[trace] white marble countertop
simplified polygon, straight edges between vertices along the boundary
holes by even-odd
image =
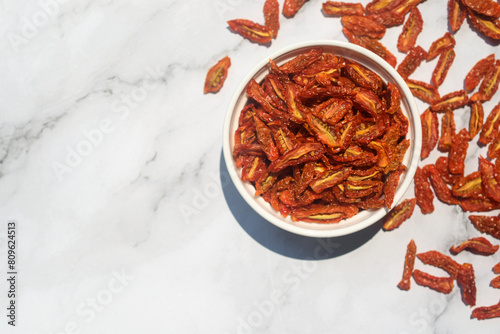
[[[463,304],[458,286],[447,296],[414,284],[408,293],[396,288],[401,276],[406,246],[413,237],[420,252],[435,249],[446,253],[451,245],[479,235],[460,209],[435,201],[436,211],[424,217],[417,207],[411,219],[391,233],[381,231],[381,222],[351,236],[328,239],[305,238],[285,232],[264,221],[247,206],[229,179],[222,157],[222,125],[226,109],[236,86],[256,63],[284,46],[313,39],[345,40],[339,20],[322,15],[320,0],[309,0],[292,20],[281,16],[279,36],[268,47],[254,44],[229,31],[225,21],[241,17],[263,23],[262,0],[181,1],[177,0],[121,1],[3,0],[0,18],[0,77],[1,124],[0,129],[0,280],[0,333],[330,333],[498,333],[500,318],[482,321],[470,319],[471,309]],[[483,40],[466,21],[455,36],[457,56],[440,94],[463,89],[463,78],[476,61],[494,52],[499,57],[498,46]],[[475,264],[478,306],[497,304],[500,291],[489,287],[493,265],[500,261],[500,253],[487,258],[463,252],[455,260]],[[417,43],[425,49],[447,31],[447,0],[430,0],[419,5],[425,25]],[[17,222],[17,266],[16,327],[7,325],[7,222]],[[227,54],[233,60],[226,83],[218,94],[203,95],[202,88],[207,69]],[[401,26],[388,29],[382,41],[401,61],[405,57],[395,49]],[[477,169],[477,156],[485,152],[470,144],[466,173]],[[427,82],[437,60],[422,64],[413,77]],[[456,110],[457,129],[468,126],[469,108]],[[499,92],[484,107],[487,114],[500,99]],[[443,272],[427,266],[424,270],[439,276]],[[442,153],[434,151],[427,161],[432,162]],[[414,197],[412,185],[404,197]],[[422,112],[427,105],[417,100]],[[416,268],[425,268],[417,259]]]

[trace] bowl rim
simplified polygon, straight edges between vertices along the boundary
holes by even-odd
[[[400,181],[393,203],[397,204],[401,199],[410,186],[419,163],[422,138],[419,110],[412,93],[399,73],[389,64],[375,53],[355,44],[340,41],[319,39],[296,43],[277,50],[259,62],[240,82],[233,94],[226,112],[223,128],[223,153],[226,166],[231,179],[236,188],[247,204],[258,214],[267,221],[284,230],[303,236],[321,238],[348,235],[366,228],[383,218],[390,211],[385,207],[374,211],[372,215],[357,223],[340,228],[330,229],[310,229],[294,225],[274,215],[260,207],[254,196],[250,195],[244,187],[244,183],[238,174],[233,158],[230,138],[235,135],[229,132],[234,113],[234,109],[242,93],[250,80],[260,72],[268,63],[269,59],[273,59],[298,49],[328,46],[348,49],[374,61],[377,65],[382,67],[398,85],[403,91],[401,95],[406,99],[409,107],[407,113],[412,115],[414,135],[414,148],[410,162],[405,173],[405,177]],[[319,223],[306,223],[314,225]]]

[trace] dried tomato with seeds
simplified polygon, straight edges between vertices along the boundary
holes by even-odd
[[[481,320],[490,319],[500,317],[500,302],[496,304],[489,306],[479,307],[475,308],[472,312],[472,318],[477,318],[475,319]]]
[[[479,195],[469,198],[461,200],[459,204],[463,211],[468,212],[483,212],[495,210],[500,208],[500,203],[493,200],[488,197],[483,193],[480,193]]]
[[[500,4],[492,0],[461,0],[463,4],[475,12],[483,15],[496,18],[500,17]]]
[[[235,19],[227,22],[231,30],[239,34],[243,37],[255,43],[264,44],[268,43],[272,40],[273,36],[272,32],[267,27],[246,19]]]
[[[405,165],[400,165],[400,168],[397,169],[389,174],[384,184],[384,196],[385,206],[390,209],[394,200],[395,193],[400,180],[400,178],[402,174],[406,169]]]
[[[467,16],[469,19],[471,24],[481,33],[487,37],[497,40],[500,39],[500,24],[497,19],[493,21],[492,19],[487,17],[475,14],[472,10],[468,9],[467,12]]]
[[[416,202],[414,198],[412,199],[407,199],[402,202],[396,206],[389,212],[384,221],[383,229],[386,231],[390,231],[400,227],[403,222],[410,218],[413,213]]]
[[[449,294],[453,289],[454,286],[452,277],[437,277],[427,273],[421,271],[416,268],[413,272],[413,277],[416,283],[419,285],[428,287],[434,290],[445,294]]]
[[[455,127],[454,114],[452,110],[448,110],[450,111],[445,112],[441,120],[441,135],[439,139],[438,146],[438,150],[442,152],[448,152],[451,150],[453,137],[455,136]]]
[[[498,277],[493,278],[491,282],[490,281],[490,286],[494,288],[500,289],[500,276],[496,276]]]
[[[435,165],[441,177],[445,183],[449,185],[453,185],[460,180],[460,179],[462,175],[459,175],[451,174],[448,167],[449,165],[449,161],[448,157],[441,156],[436,160]]]
[[[499,274],[500,274],[500,262],[496,264],[492,269],[494,273]]]
[[[397,59],[381,42],[376,39],[365,36],[359,36],[361,43],[360,45],[373,52],[379,56],[383,59],[393,67],[395,67],[397,63]]]
[[[398,285],[399,288],[406,291],[410,289],[411,283],[410,279],[412,275],[417,249],[416,244],[412,238],[407,247],[407,251],[405,257],[403,276],[401,280]]]
[[[397,69],[398,73],[403,77],[408,77],[420,66],[421,62],[427,58],[427,53],[421,46],[416,46],[411,48],[406,56],[403,60],[399,65]]]
[[[434,148],[437,144],[439,137],[439,122],[436,114],[428,109],[420,115],[422,127],[422,141],[421,158],[422,160],[428,157],[430,153]]]
[[[488,234],[500,240],[500,217],[496,216],[484,216],[472,215],[468,217],[472,223],[478,231]]]
[[[215,65],[210,68],[206,76],[204,87],[204,93],[215,93],[219,91],[222,87],[227,77],[228,71],[231,64],[230,58],[227,56],[222,59],[218,61]]]
[[[478,134],[481,129],[483,125],[484,116],[484,112],[482,104],[480,101],[474,101],[470,103],[471,113],[469,124],[469,128],[470,140],[471,140]]]
[[[479,168],[481,173],[482,183],[483,189],[487,196],[496,202],[500,202],[500,185],[497,181],[495,177],[495,168],[494,164],[488,161],[481,156],[479,159]]]
[[[442,53],[439,58],[438,62],[432,74],[431,82],[437,87],[438,87],[443,83],[452,64],[455,58],[455,53],[452,47]]]
[[[480,86],[479,91],[479,99],[482,101],[487,101],[491,100],[491,99],[498,89],[500,81],[500,60],[497,60],[494,64],[486,74]]]
[[[427,61],[428,60],[429,61],[435,58],[447,50],[450,49],[454,47],[456,43],[454,38],[453,35],[448,32],[447,32],[440,38],[439,38],[432,43],[428,51]]]
[[[401,3],[404,1],[402,0],[374,0],[367,4],[366,8],[369,13],[378,13],[388,11],[396,7]]]
[[[468,198],[473,197],[481,193],[483,189],[482,184],[481,171],[476,171],[464,177],[460,177],[452,186],[452,195],[463,198]]]
[[[455,174],[463,174],[465,167],[464,162],[466,157],[467,151],[469,145],[469,141],[470,135],[466,129],[463,129],[454,136],[452,145],[450,150],[449,157],[449,169],[450,173]]]
[[[494,159],[500,156],[500,136],[498,133],[497,135],[493,141],[488,145],[488,149],[487,154],[490,159]]]
[[[362,16],[350,15],[352,16],[344,16],[340,19],[343,26],[354,34],[360,36],[365,36],[377,39],[379,39],[383,37],[386,31],[386,27],[382,25],[377,23],[366,17]]]
[[[483,237],[475,237],[477,238],[472,238],[463,242],[457,246],[451,246],[449,251],[453,254],[457,254],[465,250],[469,251],[474,254],[481,255],[491,255],[497,252],[499,248],[499,245],[494,245],[485,238]]]
[[[415,46],[416,41],[418,36],[422,30],[423,25],[423,21],[422,16],[419,10],[415,6],[411,11],[409,16],[405,24],[401,33],[398,38],[397,47],[399,51],[405,53]]]
[[[478,61],[467,74],[464,82],[465,84],[465,89],[470,92],[470,91],[474,90],[483,79],[493,66],[495,61],[495,56],[496,55],[492,54]]]
[[[405,16],[401,14],[397,14],[390,11],[385,11],[381,12],[367,15],[364,15],[367,17],[371,20],[386,27],[387,28],[404,24]]]
[[[425,264],[440,268],[444,270],[454,279],[458,278],[458,273],[461,267],[461,265],[455,261],[450,257],[435,250],[417,254],[417,258]]]
[[[457,109],[467,105],[469,101],[467,93],[465,90],[462,90],[450,93],[436,100],[431,104],[430,108],[432,111],[439,112]]]
[[[453,196],[450,188],[449,188],[441,177],[440,174],[435,165],[431,164],[432,165],[427,165],[423,167],[424,172],[428,175],[429,179],[435,194],[438,199],[444,203],[454,205],[458,203],[458,200]]]
[[[414,178],[414,188],[416,203],[420,208],[422,214],[426,214],[434,212],[433,198],[434,200],[434,193],[432,192],[430,184],[427,176],[421,168],[417,167]]]
[[[273,38],[276,39],[280,27],[279,20],[279,12],[280,14],[279,2],[276,0],[266,0],[263,9],[265,21],[265,25],[271,33]]]
[[[450,28],[453,33],[459,30],[465,19],[467,15],[466,9],[461,2],[461,0],[448,0],[448,20]]]
[[[300,10],[307,0],[285,0],[283,6],[282,13],[287,17],[292,17]]]
[[[465,304],[469,306],[474,306],[476,303],[476,294],[475,275],[474,270],[472,264],[465,263],[461,265],[459,271],[458,269],[457,281],[460,288],[461,289],[462,299]]]
[[[427,83],[407,78],[405,80],[413,95],[426,103],[431,104],[436,100],[440,98],[439,92],[436,87]]]
[[[365,9],[361,3],[353,3],[341,2],[331,1],[327,1],[322,4],[322,8],[324,13],[330,15],[337,16],[354,15],[361,16],[365,13]]]
[[[498,103],[489,114],[484,124],[480,133],[479,144],[486,145],[492,141],[497,135],[500,124],[500,103]]]
[[[393,13],[399,15],[405,15],[418,5],[420,3],[426,0],[403,0],[402,2],[398,3],[398,4],[395,8],[391,9],[391,13]]]

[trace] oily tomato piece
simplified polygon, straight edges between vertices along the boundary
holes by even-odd
[[[464,82],[465,84],[465,89],[470,92],[474,90],[483,79],[493,66],[495,61],[495,54],[490,54],[490,55],[478,61],[467,74]]]
[[[467,11],[467,16],[471,24],[481,33],[487,37],[497,40],[500,39],[500,24],[498,20],[493,20],[489,17],[478,15],[469,8]]]
[[[255,43],[264,44],[268,43],[272,40],[273,36],[271,30],[267,27],[246,19],[235,19],[227,22],[231,30],[239,34],[243,37]]]
[[[422,160],[428,157],[430,153],[434,148],[437,144],[439,137],[439,121],[437,115],[429,109],[420,115],[422,127],[422,141],[421,158]]]
[[[279,20],[279,15],[280,11],[279,2],[276,0],[267,0],[264,4],[263,11],[264,13],[265,25],[271,33],[273,38],[276,39],[280,27]]]
[[[420,208],[422,214],[426,214],[434,212],[433,198],[434,200],[434,193],[432,192],[430,183],[427,176],[421,168],[418,166],[414,178],[414,188],[416,203]]]
[[[403,60],[399,65],[397,69],[398,73],[403,77],[409,77],[427,57],[427,52],[423,48],[419,46],[415,46],[410,49],[406,56]]]
[[[432,82],[434,86],[439,87],[444,81],[451,66],[454,61],[455,57],[455,53],[452,47],[442,52],[439,58],[436,66],[432,74],[431,82]]]
[[[488,216],[472,215],[468,217],[472,223],[478,231],[488,234],[500,240],[500,217],[496,216]]]
[[[438,150],[442,152],[449,152],[451,149],[453,137],[455,136],[455,127],[454,114],[452,110],[447,110],[449,111],[445,112],[441,120],[441,135],[439,139],[438,146]]]
[[[496,92],[498,88],[500,81],[500,60],[497,60],[494,65],[486,74],[480,86],[479,91],[479,99],[482,101],[489,101]]]
[[[410,49],[414,47],[418,36],[422,30],[423,25],[423,21],[422,16],[419,10],[416,7],[411,10],[409,17],[403,27],[402,31],[398,38],[397,47],[400,52],[407,53]]]
[[[479,141],[482,145],[486,145],[490,143],[497,135],[500,124],[500,103],[498,103],[489,114],[481,130],[480,135]]]
[[[437,277],[422,271],[415,269],[413,272],[413,277],[415,281],[418,285],[424,286],[434,290],[445,294],[449,294],[453,289],[454,285],[453,282],[453,278],[449,277]]]
[[[436,87],[427,83],[407,78],[405,78],[406,83],[410,89],[413,95],[426,103],[431,104],[436,100],[440,98],[439,92]]]
[[[448,166],[450,173],[455,174],[463,174],[465,167],[465,160],[469,144],[469,140],[470,136],[467,130],[464,128],[454,136],[452,145],[449,154],[449,166]]]
[[[405,257],[403,276],[401,280],[398,284],[398,287],[402,290],[408,291],[410,289],[411,283],[410,279],[412,275],[416,256],[417,248],[415,243],[412,238],[407,247],[407,251]]]
[[[282,13],[287,17],[292,17],[300,10],[307,0],[285,0],[283,6]]]
[[[452,32],[454,33],[459,30],[465,19],[467,15],[467,13],[466,9],[463,5],[460,0],[448,0],[448,21]]]
[[[322,5],[323,12],[328,15],[336,16],[338,17],[348,15],[352,15],[361,16],[365,14],[365,9],[361,3],[335,2],[337,1],[325,1]]]
[[[482,128],[484,119],[484,112],[482,103],[479,101],[474,101],[470,103],[471,113],[469,124],[469,128],[470,140],[472,140],[479,132]]]
[[[477,238],[472,238],[465,241],[461,243],[457,246],[451,246],[449,251],[453,254],[457,254],[465,250],[469,251],[472,253],[480,255],[491,255],[497,252],[499,248],[499,245],[494,245],[485,238],[483,237],[475,237]]]
[[[358,36],[366,36],[372,38],[379,39],[383,37],[386,31],[386,27],[382,25],[377,23],[366,17],[362,16],[351,15],[349,16],[344,16],[340,19],[343,26],[354,34]]]
[[[440,252],[432,250],[424,253],[417,254],[417,256],[422,263],[436,267],[442,269],[448,273],[453,279],[457,279],[458,275],[461,265],[455,261],[450,257]]]
[[[400,227],[403,222],[410,218],[413,213],[416,202],[415,198],[411,199],[406,199],[402,202],[396,206],[389,212],[384,221],[383,229],[386,231],[390,231]]]
[[[472,10],[476,13],[496,18],[500,17],[500,5],[496,1],[488,0],[461,0],[463,4]]]
[[[222,87],[226,79],[231,62],[230,58],[227,56],[222,59],[218,61],[215,65],[210,68],[206,76],[204,87],[204,94],[211,93],[215,93],[219,91]]]
[[[453,35],[448,32],[446,32],[443,36],[434,41],[431,45],[428,51],[427,61],[428,60],[429,61],[435,58],[441,54],[445,51],[455,46],[456,42],[453,36]]]
[[[479,320],[491,319],[493,318],[500,317],[500,302],[494,305],[479,307],[475,308],[472,312],[472,318],[475,318]]]
[[[431,104],[430,109],[435,112],[440,112],[457,109],[463,107],[468,104],[469,100],[467,92],[464,90],[454,92],[450,93],[436,100]]]

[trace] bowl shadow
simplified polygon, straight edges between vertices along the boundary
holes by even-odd
[[[365,244],[377,234],[381,229],[383,224],[382,220],[360,231],[344,236],[328,238],[316,238],[303,236],[286,231],[265,220],[250,207],[239,193],[230,178],[223,154],[221,152],[220,167],[220,176],[223,193],[228,206],[233,216],[246,233],[261,245],[274,252],[287,257],[304,260],[320,260],[338,257],[353,251]]]

